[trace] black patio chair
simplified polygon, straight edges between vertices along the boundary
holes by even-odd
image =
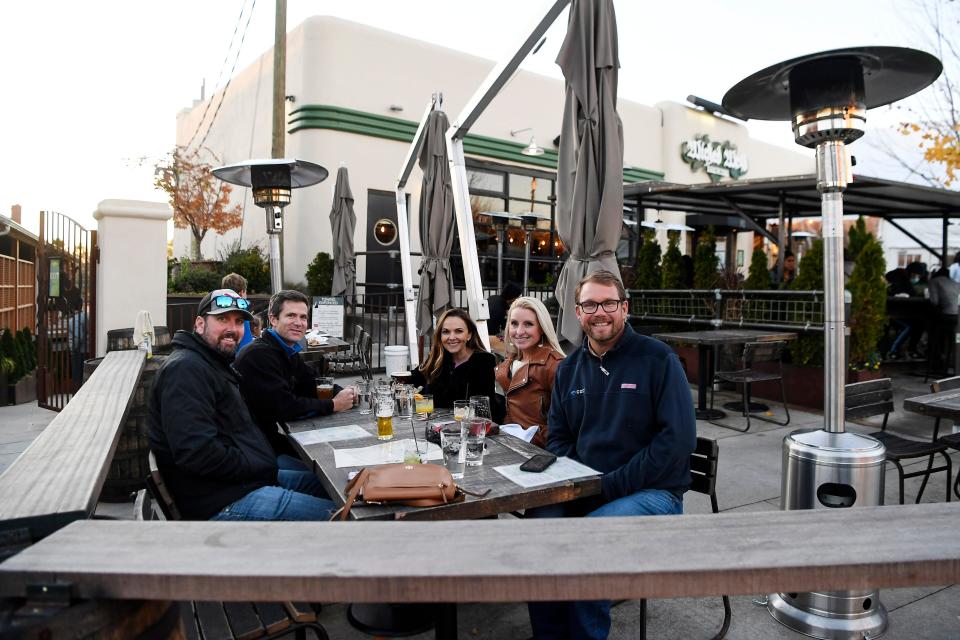
[[[960,451],[960,432],[943,436],[939,436],[939,431],[941,418],[937,417],[935,424],[933,437],[936,442],[946,445],[948,448]],[[931,392],[938,392],[956,389],[960,389],[960,376],[955,376],[934,381],[931,385]],[[953,489],[954,493],[959,500],[960,498],[960,471],[958,471]]]
[[[708,438],[698,437],[695,451],[691,454],[690,462],[692,482],[689,490],[709,496],[712,510],[714,514],[719,512],[716,488],[719,448],[716,441]],[[729,597],[723,594],[724,619],[720,631],[710,640],[722,640],[728,631],[731,621],[732,612]],[[646,640],[647,601],[643,598],[640,602],[640,640]]]
[[[890,377],[876,380],[845,385],[845,416],[847,420],[883,415],[883,420],[880,431],[868,434],[884,443],[886,450],[886,460],[894,465],[898,471],[899,487],[899,503],[904,505],[904,479],[923,476],[923,480],[916,499],[916,503],[920,502],[929,477],[933,473],[945,471],[947,475],[946,501],[950,501],[950,488],[952,469],[952,462],[946,451],[947,445],[935,441],[936,437],[931,442],[919,441],[886,432],[889,415],[894,409],[892,383]],[[928,463],[925,469],[906,473],[901,462],[918,458],[928,458]],[[944,456],[945,466],[933,467],[936,454]]]
[[[329,374],[334,375],[353,375],[360,374],[369,379],[373,376],[370,363],[372,358],[372,337],[360,325],[356,325],[356,334],[351,352],[344,354],[335,354],[327,359]]]
[[[786,345],[786,341],[773,341],[771,342],[749,342],[745,344],[741,359],[741,368],[734,371],[716,371],[714,377],[714,383],[722,381],[741,385],[743,406],[741,415],[746,419],[746,426],[742,428],[714,420],[708,420],[711,424],[743,433],[749,431],[751,418],[783,426],[789,425],[790,419],[782,373],[782,355]],[[786,417],[782,422],[750,411],[751,386],[754,382],[779,381],[782,402]],[[762,362],[777,362],[777,370],[772,372],[754,368],[754,365]],[[714,397],[711,384],[711,399],[710,408],[713,409]]]

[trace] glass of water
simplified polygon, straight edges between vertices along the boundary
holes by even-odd
[[[460,423],[451,423],[443,426],[440,431],[441,446],[444,465],[456,480],[464,478],[466,459],[466,449],[465,442],[466,424],[462,428]]]
[[[466,454],[465,462],[467,466],[480,466],[483,462],[485,439],[487,428],[487,420],[483,418],[470,418],[465,422]]]
[[[372,411],[374,403],[374,382],[369,380],[361,380],[356,383],[357,391],[357,400],[359,408],[359,412],[364,415],[369,415]]]

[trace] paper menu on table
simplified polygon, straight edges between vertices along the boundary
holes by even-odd
[[[512,482],[522,487],[527,488],[554,483],[576,478],[581,478],[601,473],[568,457],[559,457],[555,463],[542,472],[526,472],[519,469],[521,463],[517,464],[494,467],[496,471]]]
[[[442,460],[442,452],[439,446],[419,440],[415,443],[413,439],[401,439],[364,447],[334,450],[335,464],[336,468],[351,467],[361,467],[392,463],[402,463],[407,452],[417,451],[417,445],[422,452],[424,446],[427,446],[427,460]]]
[[[327,427],[290,434],[303,446],[321,443],[348,440],[369,437],[369,433],[357,424]]]

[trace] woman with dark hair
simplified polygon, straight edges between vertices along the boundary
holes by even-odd
[[[421,365],[412,372],[411,381],[414,386],[423,386],[423,392],[432,394],[435,407],[452,408],[454,400],[468,400],[470,396],[488,396],[493,404],[495,391],[494,380],[495,357],[487,351],[478,337],[476,325],[464,309],[454,308],[443,313],[437,323],[429,355]]]

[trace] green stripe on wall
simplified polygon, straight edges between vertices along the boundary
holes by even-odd
[[[308,129],[328,129],[410,143],[417,130],[418,122],[327,105],[303,105],[290,114],[288,134]],[[526,145],[519,143],[468,133],[464,141],[464,154],[509,161],[556,170],[557,164],[557,152],[546,148],[543,156],[526,156],[520,152]],[[663,173],[634,167],[624,168],[624,182],[632,182],[663,179]]]

